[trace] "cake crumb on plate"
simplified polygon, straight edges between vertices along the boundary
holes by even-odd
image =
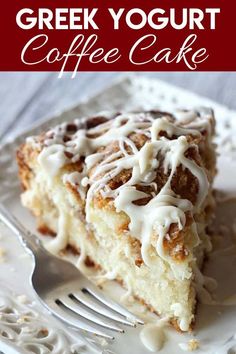
[[[184,351],[194,351],[198,349],[199,349],[199,341],[196,339],[192,339],[190,340],[186,343],[179,343],[179,347]]]

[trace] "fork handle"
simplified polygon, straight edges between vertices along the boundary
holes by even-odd
[[[27,252],[31,253],[34,257],[34,253],[40,248],[42,248],[42,242],[33,234],[29,231],[20,223],[18,219],[13,216],[6,208],[3,204],[0,203],[0,221],[2,221],[8,228],[12,230],[14,234],[18,237],[20,241],[25,248]]]

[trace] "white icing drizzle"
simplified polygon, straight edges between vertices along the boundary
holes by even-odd
[[[168,321],[168,319],[161,319],[155,323],[151,323],[144,325],[144,328],[142,329],[140,333],[140,337],[141,341],[146,348],[150,351],[153,352],[157,352],[161,350],[162,349],[166,339],[166,334],[165,336],[164,328],[166,325]]]
[[[181,319],[179,323],[180,329],[183,331],[187,331],[189,327],[189,318],[187,318],[184,316],[185,310],[183,306],[179,303],[173,303],[171,306],[171,310],[173,310],[174,314],[174,316],[182,318]]]
[[[47,242],[46,248],[51,252],[55,254],[56,254],[66,247],[68,242],[67,228],[68,224],[68,219],[64,213],[62,212],[63,213],[59,213],[58,228],[58,232],[56,238],[55,238],[48,243]]]
[[[85,176],[85,175],[82,171],[81,173],[76,171],[77,172],[68,173],[64,174],[63,177],[63,182],[64,184],[68,183],[74,187],[75,187],[81,198],[84,199],[86,195],[86,187],[85,189],[81,182],[82,180]]]
[[[199,211],[208,193],[208,180],[204,168],[200,166],[193,160],[185,156],[188,149],[192,146],[197,149],[197,146],[187,140],[188,135],[200,137],[202,126],[206,129],[210,130],[210,122],[199,118],[195,128],[184,126],[179,126],[175,123],[165,114],[160,118],[155,119],[151,113],[119,114],[113,119],[89,129],[84,128],[84,120],[81,129],[77,130],[65,143],[63,139],[66,131],[66,125],[62,125],[48,133],[48,138],[44,143],[44,147],[38,158],[40,165],[53,177],[68,161],[75,162],[82,157],[86,157],[83,173],[74,172],[63,176],[63,183],[68,182],[77,187],[81,197],[85,197],[85,187],[88,187],[86,202],[86,221],[91,223],[90,208],[95,194],[99,192],[104,197],[114,198],[114,205],[117,212],[125,212],[130,219],[129,228],[130,234],[141,241],[141,251],[144,262],[150,266],[155,259],[150,251],[153,247],[158,255],[168,262],[172,269],[177,279],[191,278],[191,271],[180,262],[176,263],[164,248],[163,243],[164,238],[168,236],[168,230],[172,224],[177,224],[180,231],[184,228],[186,221],[186,212],[193,215]],[[198,181],[198,191],[197,200],[194,206],[189,200],[181,199],[171,188],[172,179],[178,166],[191,171]],[[148,197],[149,195],[136,189],[136,185],[143,186],[153,186],[156,191],[155,177],[159,163],[158,156],[161,156],[164,172],[168,177],[167,181],[158,193],[152,192],[152,199],[144,205],[135,205],[135,201]],[[131,170],[131,178],[119,187],[113,190],[107,184],[124,170]],[[141,133],[149,139],[139,150],[129,136],[134,133]],[[119,150],[109,154],[104,150],[97,150],[115,142],[118,144]],[[65,246],[65,239],[60,232],[55,241],[55,248],[61,248]],[[194,239],[190,247],[194,247],[200,243],[194,222],[192,228]],[[187,249],[188,261],[192,260],[190,254]],[[69,160],[67,152],[74,156]],[[200,125],[199,120],[204,121],[204,125]],[[153,242],[154,234],[156,238],[155,246]]]
[[[64,148],[62,145],[58,144],[53,144],[55,145],[48,146],[45,150],[44,148],[38,157],[38,161],[41,166],[45,169],[50,176],[55,176],[60,168],[64,166],[68,160],[65,155],[64,152]]]

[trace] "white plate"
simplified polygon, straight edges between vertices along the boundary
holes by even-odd
[[[14,138],[0,149],[0,198],[28,228],[34,231],[34,221],[28,212],[21,207],[19,199],[20,189],[17,177],[17,170],[14,156],[16,148],[28,135],[35,134],[51,125],[56,124],[62,121],[108,109],[122,110],[153,109],[157,108],[171,111],[179,107],[210,106],[215,110],[218,126],[218,135],[217,140],[220,145],[219,174],[216,180],[215,187],[230,195],[236,194],[236,163],[235,154],[236,140],[233,131],[236,127],[236,112],[230,110],[209,100],[159,81],[140,77],[133,77],[120,80],[111,87],[76,107],[53,118],[47,119]],[[30,287],[28,279],[32,265],[31,259],[11,233],[0,224],[0,248],[4,249],[6,253],[4,262],[0,264],[0,308],[11,309],[15,323],[10,326],[4,323],[4,316],[0,320],[0,331],[11,337],[11,347],[9,339],[0,337],[0,349],[7,354],[19,352],[25,353],[25,350],[30,348],[33,353],[51,353],[60,354],[73,353],[77,342],[77,352],[80,352],[81,340],[79,336],[50,316],[40,305]],[[184,352],[177,344],[186,343],[194,336],[200,341],[199,353],[210,353],[231,354],[236,353],[236,341],[234,337],[236,330],[236,306],[212,306],[200,305],[198,309],[197,324],[193,334],[179,334],[171,329],[166,330],[167,340],[161,352],[165,354],[174,353],[180,354]],[[231,251],[216,253],[210,260],[206,268],[206,273],[217,278],[219,285],[216,295],[221,299],[236,293],[236,255],[235,247]],[[111,347],[116,354],[144,354],[149,353],[139,340],[139,329],[120,336]],[[217,210],[217,221],[219,225],[223,223],[233,223],[235,219],[236,203],[233,199],[231,202],[220,203]],[[19,317],[30,309],[31,313],[29,314],[28,323],[22,323]],[[220,247],[224,247],[233,242],[229,233]],[[24,298],[16,295],[26,294],[29,301],[28,305],[21,303]],[[42,328],[47,329],[48,335],[43,337]],[[90,349],[85,349],[84,353],[91,353]]]

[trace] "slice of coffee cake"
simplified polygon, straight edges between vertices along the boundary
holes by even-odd
[[[195,277],[195,270],[201,267],[205,253],[211,245],[206,231],[213,209],[212,183],[215,173],[215,153],[212,138],[214,131],[214,118],[211,110],[201,109],[197,111],[186,111],[178,112],[178,120],[173,115],[163,112],[119,113],[103,113],[91,118],[78,119],[71,123],[64,123],[38,136],[27,139],[17,152],[20,178],[23,186],[22,203],[32,211],[37,218],[38,227],[41,232],[56,234],[47,247],[53,252],[58,253],[69,245],[80,253],[80,259],[89,260],[102,269],[108,276],[118,280],[138,299],[162,316],[167,316],[175,326],[183,331],[188,331],[193,321],[196,302]]]

